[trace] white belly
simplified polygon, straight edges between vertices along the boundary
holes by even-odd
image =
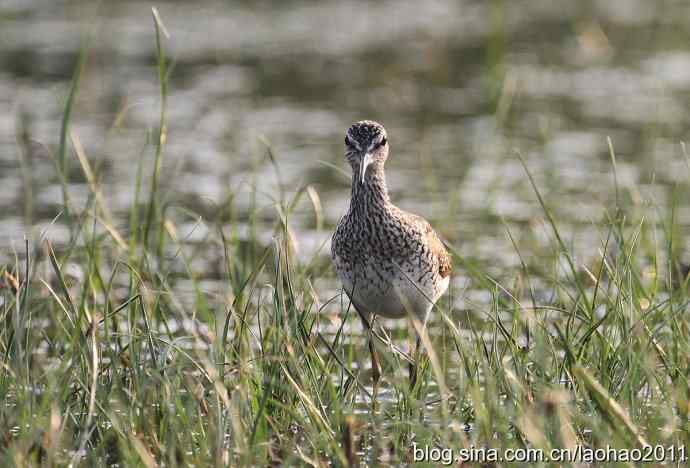
[[[402,318],[411,315],[424,322],[433,305],[448,288],[449,276],[436,283],[435,288],[432,281],[417,282],[409,275],[405,275],[400,270],[389,272],[385,274],[375,273],[370,263],[365,273],[357,276],[371,279],[354,282],[353,272],[338,271],[338,275],[348,295],[352,300],[356,308],[365,315],[370,316],[374,314],[390,318]]]

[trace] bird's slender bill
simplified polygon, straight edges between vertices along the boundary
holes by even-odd
[[[364,157],[361,159],[360,168],[361,175],[360,179],[360,183],[363,185],[364,184],[364,180],[367,167],[373,162],[373,157],[371,153],[365,153]]]

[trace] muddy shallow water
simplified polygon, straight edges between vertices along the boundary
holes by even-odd
[[[348,205],[349,181],[342,153],[342,135],[352,121],[364,118],[379,119],[388,129],[392,151],[386,171],[394,202],[429,219],[463,257],[476,261],[497,278],[511,278],[521,262],[506,232],[509,228],[525,258],[536,256],[551,241],[550,232],[516,153],[522,154],[575,253],[586,263],[602,242],[594,226],[613,205],[616,193],[607,136],[615,149],[619,203],[632,211],[653,204],[661,222],[675,190],[677,220],[682,227],[690,223],[687,183],[690,170],[679,143],[686,138],[690,97],[690,4],[633,0],[502,2],[438,1],[354,2],[164,2],[157,5],[169,36],[164,42],[171,64],[168,103],[168,136],[164,155],[162,185],[179,237],[194,248],[193,269],[204,271],[210,296],[223,290],[215,281],[218,252],[200,247],[209,229],[204,218],[232,195],[239,222],[227,230],[268,245],[277,215],[274,206],[281,193],[288,200],[298,187],[311,186],[314,197],[303,196],[290,221],[298,255],[303,262],[327,253],[331,230]],[[143,151],[145,174],[150,173],[155,149],[149,143],[157,128],[159,102],[154,31],[148,2],[85,2],[11,1],[0,4],[0,177],[0,263],[13,263],[27,233],[35,242],[45,236],[59,245],[69,234],[61,219],[62,191],[54,164],[64,103],[81,47],[87,47],[87,59],[72,116],[72,130],[96,170],[115,225],[126,234],[139,158]],[[69,199],[77,206],[87,205],[91,193],[75,156],[69,152]],[[454,306],[460,309],[490,300],[486,292],[467,289],[467,278],[458,270]],[[315,280],[325,299],[338,289],[331,279]],[[248,222],[251,210],[257,210],[259,231],[252,233]],[[276,166],[266,155],[266,142],[270,143]],[[183,212],[182,207],[199,214],[202,221]]]

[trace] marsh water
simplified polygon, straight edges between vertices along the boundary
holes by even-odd
[[[180,277],[170,282],[177,298],[192,310],[196,296],[187,274],[192,270],[210,306],[224,314],[228,291],[218,230],[258,251],[272,244],[277,221],[298,192],[302,195],[288,218],[297,263],[313,268],[309,279],[322,305],[339,293],[328,261],[329,240],[335,224],[348,207],[349,170],[342,155],[344,130],[355,120],[376,119],[387,127],[392,152],[387,164],[388,185],[395,204],[428,218],[464,261],[456,263],[450,297],[443,304],[456,314],[483,318],[492,301],[491,293],[471,280],[464,266],[474,265],[504,285],[515,284],[524,262],[533,266],[530,288],[547,297],[557,265],[540,265],[539,257],[554,258],[553,233],[518,155],[523,158],[579,267],[599,260],[605,236],[600,223],[621,213],[659,227],[653,242],[663,246],[671,212],[682,233],[676,240],[681,257],[690,258],[690,165],[681,143],[688,138],[690,99],[690,2],[635,0],[450,0],[344,1],[156,2],[167,36],[163,42],[169,62],[167,129],[160,182],[169,235],[178,238],[188,265],[179,262]],[[146,195],[153,166],[160,105],[155,36],[150,1],[104,1],[0,0],[0,265],[12,266],[23,258],[26,237],[40,259],[47,238],[58,250],[69,242],[62,181],[55,169],[65,104],[81,52],[85,59],[71,116],[66,178],[67,195],[77,211],[93,205],[93,193],[74,148],[83,148],[115,230],[129,237],[131,205],[147,201],[134,199],[140,166]],[[336,300],[319,326],[324,335],[335,335],[341,324]],[[190,320],[167,324],[174,333],[204,335],[206,323]],[[78,262],[63,265],[70,284],[85,277]],[[391,388],[382,388],[380,399],[394,401]],[[358,410],[369,412],[369,401],[362,400]]]
[[[463,258],[475,263],[501,281],[512,282],[521,263],[508,231],[525,259],[536,257],[553,241],[542,210],[517,155],[521,154],[569,244],[582,264],[597,256],[602,234],[595,227],[617,203],[631,211],[652,205],[659,217],[650,223],[663,223],[672,202],[679,226],[690,224],[689,166],[680,143],[688,137],[690,92],[690,3],[681,1],[612,0],[500,1],[461,0],[365,2],[347,0],[327,2],[160,2],[156,5],[169,36],[163,42],[170,61],[166,144],[164,150],[161,186],[178,239],[191,248],[192,265],[210,298],[223,302],[219,245],[206,242],[220,208],[231,200],[235,222],[227,232],[270,246],[279,206],[307,186],[289,220],[299,262],[327,261],[330,232],[349,204],[349,170],[342,156],[344,131],[353,120],[375,119],[387,126],[392,153],[386,169],[393,202],[428,218]],[[35,244],[48,237],[58,246],[67,241],[61,184],[55,167],[65,100],[82,50],[86,58],[71,119],[71,130],[95,172],[115,227],[126,235],[139,162],[143,158],[144,187],[152,170],[160,104],[154,27],[149,3],[137,1],[108,2],[3,0],[0,9],[0,263],[13,264],[22,254],[25,235]],[[453,309],[462,310],[491,301],[487,292],[472,286],[460,267],[454,277]],[[70,200],[79,208],[91,203],[89,184],[70,145],[67,180]],[[331,273],[314,278],[315,289],[324,301],[338,290]],[[608,138],[615,152],[615,167]]]

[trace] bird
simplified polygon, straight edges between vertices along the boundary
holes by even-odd
[[[344,155],[352,170],[351,194],[349,208],[339,221],[331,240],[331,256],[335,272],[352,304],[358,313],[368,333],[368,345],[371,357],[372,379],[376,389],[381,375],[379,360],[372,339],[372,326],[376,317],[417,319],[424,327],[435,304],[448,288],[452,269],[452,260],[443,242],[427,220],[417,215],[404,211],[393,204],[389,196],[384,169],[390,150],[387,132],[381,123],[370,120],[363,120],[352,124],[346,132]],[[417,335],[417,349],[420,343]]]

